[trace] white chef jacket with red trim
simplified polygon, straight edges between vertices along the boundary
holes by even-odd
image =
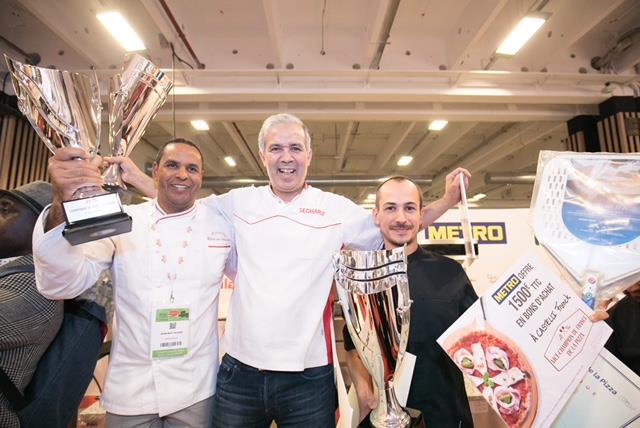
[[[203,200],[204,205],[221,211],[233,225],[238,265],[223,342],[224,351],[246,364],[261,369],[284,371],[301,371],[307,368],[328,364],[331,351],[325,336],[329,334],[330,311],[325,311],[333,278],[332,256],[344,246],[355,249],[378,249],[382,244],[382,238],[372,219],[373,215],[346,198],[308,186],[292,202],[286,203],[274,194],[269,186],[238,188],[220,196],[213,196]]]
[[[73,298],[92,286],[103,269],[111,268],[114,287],[116,319],[106,383],[101,399],[103,407],[109,412],[124,415],[157,414],[161,416],[175,412],[213,395],[218,367],[218,338],[217,323],[218,295],[223,276],[223,270],[232,252],[232,234],[228,222],[211,210],[202,209],[199,202],[187,211],[168,215],[154,201],[124,208],[133,219],[133,229],[129,233],[71,247],[61,235],[62,225],[43,233],[43,216],[36,224],[33,245],[38,287],[42,294],[53,299]],[[190,309],[189,347],[187,356],[160,360],[150,358],[151,322],[154,304],[168,304],[172,296],[176,303],[187,303]]]

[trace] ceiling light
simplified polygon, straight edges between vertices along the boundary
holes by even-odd
[[[204,131],[209,130],[209,126],[207,122],[203,120],[191,120],[191,124],[195,130],[200,131]]]
[[[496,51],[496,54],[511,56],[515,55],[522,47],[537,31],[544,23],[549,16],[539,14],[534,15],[529,15],[524,17],[520,21],[507,37],[500,45]]]
[[[448,122],[447,120],[433,120],[429,125],[428,129],[432,131],[439,131],[443,129],[447,126]]]
[[[235,167],[236,165],[236,161],[232,158],[234,157],[229,156],[225,156],[224,159],[227,164],[231,167]]]
[[[146,49],[145,45],[135,31],[126,20],[119,12],[108,12],[95,15],[111,34],[126,51],[138,51]]]
[[[397,163],[398,166],[405,166],[409,164],[413,159],[413,157],[411,156],[403,156],[401,157],[400,157]]]
[[[374,193],[370,193],[372,194],[368,194],[368,197],[367,195],[366,201],[375,201],[376,198],[376,194]]]

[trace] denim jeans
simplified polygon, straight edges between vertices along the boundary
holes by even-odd
[[[217,390],[214,396],[213,417],[213,426],[219,428],[237,427],[248,428],[268,428],[273,420],[279,428],[292,427],[304,427],[335,428],[336,392],[332,365],[309,368],[299,372],[288,372],[260,370],[247,365],[226,354],[222,359],[217,378]]]

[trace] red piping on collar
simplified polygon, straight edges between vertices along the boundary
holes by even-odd
[[[156,220],[156,224],[163,220],[169,219],[173,219],[191,214],[192,213],[196,210],[197,206],[197,200],[188,210],[177,213],[168,214],[164,212],[164,211],[158,204],[156,199],[155,204],[156,209],[160,212],[160,213],[163,217],[160,218]]]

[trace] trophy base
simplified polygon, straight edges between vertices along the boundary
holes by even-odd
[[[132,227],[132,218],[124,212],[102,217],[93,218],[66,225],[62,233],[66,240],[72,245],[76,245],[108,237],[124,233],[130,232]]]
[[[426,424],[425,424],[422,412],[418,410],[410,408],[403,408],[408,413],[411,418],[409,425],[405,428],[426,428]],[[360,428],[377,428],[372,425],[368,415],[358,426]]]

